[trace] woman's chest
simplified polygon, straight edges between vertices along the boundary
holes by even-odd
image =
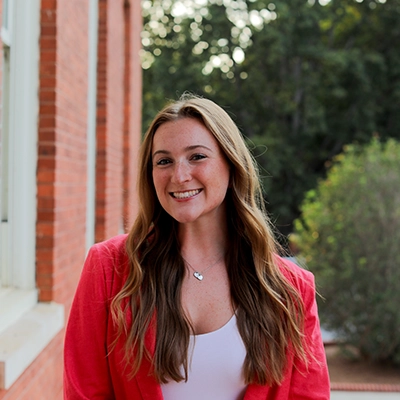
[[[230,286],[227,274],[216,271],[206,275],[203,280],[199,281],[189,273],[182,286],[181,297],[182,306],[186,315],[189,319],[194,329],[194,334],[203,334],[215,331],[225,325],[231,318],[234,313],[234,307],[231,299]]]

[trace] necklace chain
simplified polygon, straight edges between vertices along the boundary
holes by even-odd
[[[204,275],[203,274],[219,263],[223,258],[224,257],[222,254],[222,256],[218,258],[215,262],[202,271],[197,271],[182,255],[182,258],[187,265],[193,270],[193,275],[197,280],[201,281],[204,279]]]

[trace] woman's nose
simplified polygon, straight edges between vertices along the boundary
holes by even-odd
[[[171,179],[172,183],[181,183],[189,181],[191,178],[190,171],[190,167],[187,163],[183,161],[178,161],[180,162],[176,162],[176,163],[173,170],[173,174]]]

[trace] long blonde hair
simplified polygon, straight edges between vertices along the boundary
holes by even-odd
[[[238,328],[247,351],[244,366],[245,381],[271,385],[280,383],[284,375],[288,352],[293,351],[295,356],[306,362],[307,358],[303,335],[304,313],[300,295],[286,279],[277,264],[275,240],[265,208],[257,167],[235,123],[221,107],[207,99],[186,95],[178,101],[167,105],[155,118],[146,134],[140,151],[138,189],[140,202],[139,213],[128,237],[126,248],[130,263],[129,275],[122,289],[112,301],[111,311],[119,336],[126,331],[125,358],[133,376],[138,370],[143,357],[149,357],[153,363],[155,375],[159,382],[187,380],[188,362],[188,349],[191,326],[182,308],[180,294],[185,268],[180,252],[177,234],[177,222],[163,210],[157,198],[152,178],[152,162],[151,151],[154,134],[162,123],[183,118],[195,118],[203,123],[217,140],[231,167],[231,182],[226,196],[227,214],[231,245],[226,259],[231,287],[232,299],[237,308]],[[145,336],[154,317],[156,321],[156,342],[154,356],[150,354],[144,343]],[[126,314],[128,306],[132,312],[132,326],[126,326]]]

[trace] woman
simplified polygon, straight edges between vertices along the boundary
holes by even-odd
[[[139,160],[139,184],[140,211],[131,232],[94,245],[88,255],[72,307],[65,338],[65,399],[215,399],[219,400],[260,399],[329,399],[329,381],[316,307],[314,283],[312,274],[279,257],[263,204],[262,194],[255,164],[235,124],[223,109],[209,100],[186,95],[179,101],[168,105],[157,115],[145,136]]]

